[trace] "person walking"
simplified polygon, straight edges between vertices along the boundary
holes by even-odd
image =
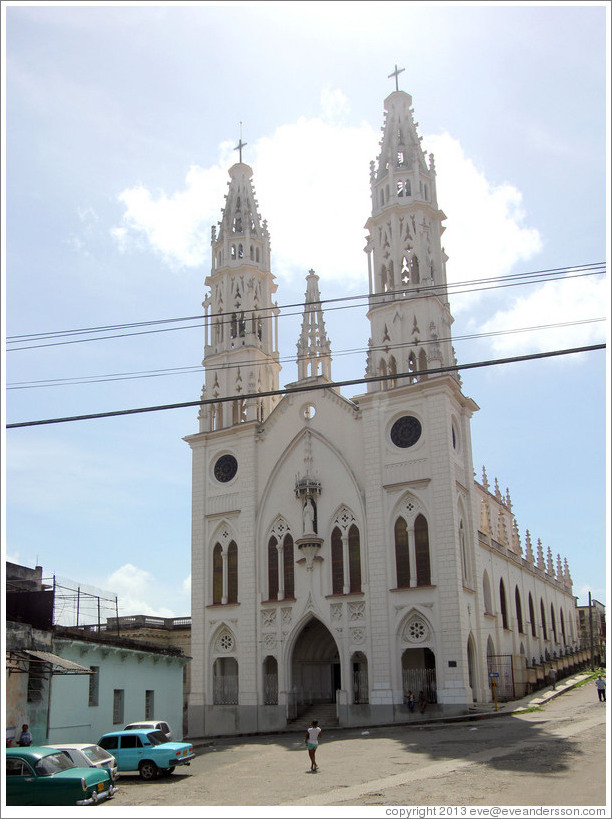
[[[606,701],[606,682],[600,673],[595,683],[597,690],[598,695],[598,699],[601,703]]]
[[[549,671],[549,681],[552,686],[552,689],[555,690],[556,688],[556,677],[557,677],[555,669],[551,666],[550,670]]]
[[[410,713],[414,712],[415,700],[414,693],[410,690],[405,696],[405,703],[407,706]]]
[[[419,691],[418,700],[420,713],[424,713],[425,710],[427,705],[427,699],[423,690]]]
[[[318,724],[318,720],[313,720],[310,727],[306,730],[305,737],[305,743],[307,747],[311,763],[311,772],[316,772],[318,768],[315,757],[322,731]]]
[[[18,744],[20,746],[30,746],[32,742],[32,737],[28,724],[23,724],[21,733],[19,737]]]

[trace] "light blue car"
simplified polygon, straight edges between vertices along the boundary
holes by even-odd
[[[115,757],[119,772],[138,772],[143,780],[151,780],[160,775],[170,775],[178,765],[188,765],[195,757],[192,744],[188,743],[169,741],[161,731],[151,730],[136,730],[132,729],[104,734],[97,744]]]

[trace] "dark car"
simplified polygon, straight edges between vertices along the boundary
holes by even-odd
[[[96,744],[113,755],[116,759],[119,772],[130,771],[137,771],[143,780],[150,780],[159,775],[170,775],[178,765],[188,765],[195,757],[191,743],[174,742],[169,741],[161,731],[130,729],[132,730],[114,732],[103,735]]]
[[[31,746],[6,749],[6,805],[41,806],[60,805],[64,806],[75,805],[79,806],[96,804],[113,796],[119,789],[113,784],[112,775],[107,768],[77,767],[65,752],[47,747]]]

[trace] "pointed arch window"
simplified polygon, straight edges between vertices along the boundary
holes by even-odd
[[[559,612],[560,618],[560,622],[562,638],[563,645],[565,645],[567,641],[566,638],[565,626],[563,612],[561,608]]]
[[[343,552],[341,531],[339,527],[334,527],[331,538],[332,572],[332,594],[342,594],[344,581]]]
[[[517,626],[519,633],[523,633],[522,605],[521,604],[520,593],[517,585],[515,588],[515,605],[517,622]]]
[[[395,358],[392,354],[389,360],[388,371],[389,377],[388,382],[389,388],[393,388],[397,386],[397,377],[396,379],[397,371],[397,363]]]
[[[294,599],[295,595],[294,576],[294,545],[292,536],[288,533],[283,540],[283,552],[284,564],[283,568],[284,576],[284,590],[285,598]]]
[[[411,374],[417,372],[417,361],[414,352],[411,352],[408,359],[408,371],[411,375],[410,376],[410,383],[414,383],[418,381],[418,377]]]
[[[229,544],[228,551],[227,567],[228,575],[228,603],[238,603],[238,552],[236,543],[233,541]]]
[[[397,588],[408,588],[410,585],[410,565],[409,552],[408,531],[406,522],[403,517],[399,517],[396,521],[394,530],[395,540],[396,580]]]
[[[361,571],[360,548],[360,535],[359,530],[354,523],[349,529],[348,540],[349,562],[349,575],[350,593],[356,593],[361,592]]]
[[[469,568],[467,552],[466,548],[465,531],[463,520],[461,519],[459,527],[459,540],[461,563],[463,585],[467,586],[471,586],[471,574]]]
[[[540,606],[541,619],[542,629],[542,633],[545,640],[548,639],[547,634],[546,617],[544,603],[541,597]]]
[[[529,608],[529,615],[531,626],[531,634],[533,638],[537,637],[535,614],[533,600],[531,593],[529,593],[529,598],[528,602]]]
[[[426,518],[420,513],[415,520],[414,528],[416,563],[417,585],[422,586],[431,585],[430,559],[429,548],[428,526]]]
[[[551,602],[550,610],[551,620],[550,619],[551,625],[551,629],[554,642],[558,641],[557,635],[556,624],[556,620],[553,605]]]
[[[277,540],[273,535],[268,542],[268,599],[270,600],[277,599],[279,587],[278,566],[278,544]]]
[[[502,625],[504,629],[508,629],[508,620],[507,613],[506,598],[505,587],[502,579],[499,586],[500,605],[500,609],[502,620]]]
[[[422,373],[427,370],[427,354],[423,348],[419,353],[419,369]],[[422,375],[421,378],[426,378],[426,375]]]
[[[213,554],[213,604],[221,604],[223,592],[223,568],[222,547],[218,542],[214,547]]]

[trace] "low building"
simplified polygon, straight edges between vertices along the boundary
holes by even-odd
[[[578,624],[580,647],[589,653],[594,665],[606,665],[606,632],[605,605],[596,600],[591,600],[591,606],[577,606]]]

